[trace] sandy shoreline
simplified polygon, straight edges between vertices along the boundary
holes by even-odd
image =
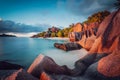
[[[61,65],[66,65],[70,68],[72,68],[70,69],[74,68],[74,65],[76,61],[85,56],[88,52],[84,49],[83,48],[79,50],[68,51],[68,52],[61,50],[57,49],[51,50],[44,52],[44,55],[51,57],[57,64],[63,66]]]
[[[65,38],[59,37],[52,37],[46,38],[40,37],[41,39],[45,39],[56,40],[69,40],[69,38]]]

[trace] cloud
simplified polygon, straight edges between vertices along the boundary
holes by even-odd
[[[9,33],[4,33],[8,35],[13,35],[17,37],[30,37],[37,34],[37,32],[24,33],[19,33],[7,32]]]
[[[76,15],[88,16],[96,12],[105,10],[109,10],[110,11],[114,9],[114,5],[113,5],[116,0],[66,0],[66,10],[67,10]]]
[[[27,33],[36,32],[40,32],[46,30],[50,27],[52,26],[46,24],[32,25],[28,25],[24,24],[16,23],[12,21],[7,20],[5,21],[0,21],[0,33],[8,33],[12,32],[17,33]]]

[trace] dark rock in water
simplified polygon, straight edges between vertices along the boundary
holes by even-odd
[[[67,51],[65,44],[55,43],[54,42],[54,47],[59,48],[57,49],[61,49]]]
[[[42,72],[45,72],[53,74],[55,73],[56,74],[67,74],[65,75],[69,74],[69,69],[65,66],[60,66],[55,63],[54,60],[47,56],[39,55],[34,61],[29,68],[27,72],[33,75],[34,76],[39,78]]]
[[[23,69],[19,69],[19,70],[14,72],[10,75],[8,76],[4,79],[2,80],[40,80],[36,78],[35,77],[28,73],[24,70]]]
[[[4,61],[0,61],[0,70],[10,70],[14,69],[12,70],[23,68],[23,66],[16,64],[9,63]]]
[[[5,34],[1,34],[0,37],[17,37],[15,35],[11,35]]]
[[[82,48],[82,46],[81,46],[77,43],[65,43],[63,44],[59,43],[55,43],[54,46],[55,47],[59,49],[65,50],[65,51],[78,50]]]

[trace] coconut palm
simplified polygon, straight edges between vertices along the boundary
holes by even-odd
[[[115,7],[118,9],[120,9],[120,0],[117,0],[115,4],[114,2]]]

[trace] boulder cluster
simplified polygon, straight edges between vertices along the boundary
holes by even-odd
[[[51,58],[47,56],[41,55],[38,56],[31,65],[27,71],[25,71],[22,69],[15,71],[11,74],[3,79],[4,80],[120,80],[120,10],[117,11],[112,13],[101,22],[103,23],[94,23],[81,25],[80,23],[76,24],[73,32],[69,34],[70,41],[74,42],[72,44],[76,46],[76,47],[70,45],[71,44],[66,44],[72,46],[68,48],[71,49],[76,49],[77,46],[80,48],[85,48],[87,51],[88,49],[88,54],[82,58],[75,62],[75,66],[73,69],[69,69],[66,65],[61,66],[55,63],[55,61]],[[59,45],[65,46],[63,47],[66,51],[66,45],[64,45],[55,43],[55,46],[59,48],[61,48],[61,46]],[[79,47],[78,45],[79,43]]]

